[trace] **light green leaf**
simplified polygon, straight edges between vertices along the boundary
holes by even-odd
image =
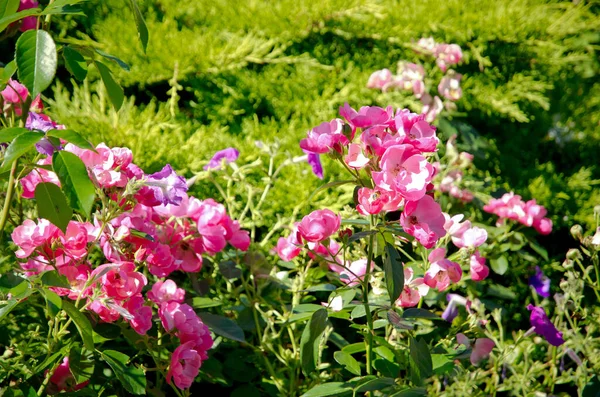
[[[107,53],[98,49],[95,49],[95,52],[107,59],[115,63],[119,66],[124,70],[129,72],[130,68],[128,64],[119,58],[113,55]]]
[[[301,337],[300,348],[301,365],[304,372],[307,375],[315,370],[318,357],[318,346],[320,339],[326,328],[328,316],[326,309],[322,308],[313,313],[304,330]]]
[[[13,60],[7,64],[1,69],[0,80],[0,87],[4,87],[12,77],[17,70],[17,66],[15,60]]]
[[[143,395],[146,391],[146,378],[142,369],[136,367],[129,363],[130,357],[117,351],[111,350],[100,351],[101,356],[112,369],[124,388],[129,392],[136,395]]]
[[[501,275],[505,274],[508,268],[508,261],[506,257],[504,256],[500,256],[499,258],[495,258],[491,259],[490,260],[491,267],[494,272],[500,275]]]
[[[109,98],[116,110],[120,109],[123,103],[124,99],[124,92],[122,87],[115,81],[109,68],[104,64],[98,61],[94,61],[95,64],[100,74],[102,80],[107,90]]]
[[[23,134],[29,132],[29,130],[25,128],[19,127],[13,127],[11,128],[1,129],[0,132],[0,143],[10,142],[18,136]]]
[[[51,271],[47,271],[42,274],[40,279],[43,286],[48,287],[53,287],[70,288],[71,286],[69,283],[67,278],[61,275],[57,271],[53,270]]]
[[[95,188],[89,177],[86,167],[80,158],[72,153],[64,151],[59,151],[54,154],[52,163],[54,171],[57,175],[61,183],[62,189],[66,196],[72,208],[79,210],[84,215],[89,218],[95,199]]]
[[[20,0],[0,0],[0,19],[1,19],[17,12],[20,2]]]
[[[78,80],[82,81],[86,78],[88,70],[88,65],[81,53],[69,46],[65,46],[63,49],[63,57],[65,61],[65,65],[68,71]]]
[[[353,358],[350,354],[344,351],[336,351],[334,354],[334,359],[347,370],[353,374],[360,376],[361,372],[360,366],[357,360]]]
[[[386,284],[391,303],[394,304],[401,294],[404,288],[404,269],[397,250],[393,245],[386,243],[385,248],[384,272]]]
[[[33,148],[45,135],[37,132],[29,131],[16,136],[6,150],[3,163],[0,167],[0,172],[3,172],[9,169],[13,162]]]
[[[84,346],[89,350],[94,351],[94,343],[92,333],[92,327],[90,322],[87,317],[74,306],[74,305],[67,301],[63,301],[62,305],[63,309],[73,321],[77,328],[81,336]]]
[[[36,186],[34,195],[37,203],[38,217],[46,219],[59,228],[64,234],[72,216],[72,210],[68,203],[66,198],[60,187],[50,182],[42,182]]]
[[[76,5],[83,2],[88,0],[55,0],[48,5],[41,14],[42,15],[68,14],[72,14],[85,16],[85,15],[80,8],[76,7]]]
[[[352,387],[349,384],[341,382],[332,382],[328,383],[320,384],[314,387],[302,395],[301,397],[312,397],[335,396],[339,396],[352,391]]]
[[[149,37],[148,29],[144,19],[140,11],[136,0],[130,0],[130,4],[134,15],[136,25],[138,32],[138,36],[141,42],[143,49],[144,53],[146,53]]]
[[[205,297],[194,297],[192,301],[192,307],[197,308],[203,308],[214,307],[219,306],[223,304],[223,302],[209,298]]]
[[[4,31],[10,24],[17,21],[29,16],[38,15],[40,11],[39,7],[34,9],[29,9],[17,12],[6,16],[0,19],[0,33]]]
[[[87,149],[91,150],[96,151],[94,146],[90,142],[84,138],[78,133],[75,131],[67,129],[65,130],[54,129],[47,132],[47,136],[59,138],[63,139],[70,143],[83,149]]]
[[[49,316],[54,318],[59,313],[62,308],[62,300],[59,295],[52,291],[48,289],[43,289],[42,294],[44,295]]]
[[[20,82],[27,87],[32,98],[36,97],[40,93],[46,89],[51,83],[55,75],[57,67],[57,57],[56,46],[50,34],[43,30],[29,30],[21,35],[17,41],[16,45],[15,58],[18,69],[18,74]]]

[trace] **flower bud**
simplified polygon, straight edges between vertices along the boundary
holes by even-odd
[[[565,259],[565,261],[563,261],[562,265],[564,269],[568,270],[572,269],[574,265],[573,261],[569,259]]]
[[[352,127],[348,124],[345,123],[342,128],[342,134],[350,141],[352,141],[353,137],[353,132]]]
[[[581,240],[583,233],[583,229],[581,225],[577,224],[573,226],[572,226],[570,230],[570,232],[573,237],[574,238],[581,241]]]
[[[583,259],[581,254],[579,250],[577,249],[569,249],[566,256],[568,260],[581,260]]]

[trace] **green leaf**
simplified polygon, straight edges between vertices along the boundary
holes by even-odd
[[[101,352],[100,351],[101,356],[112,369],[124,388],[129,392],[136,395],[141,395],[145,394],[146,388],[146,378],[142,369],[136,367],[129,363],[130,357],[117,351],[111,350],[106,350]]]
[[[4,31],[10,24],[17,21],[29,16],[38,15],[40,11],[39,7],[34,9],[29,9],[17,12],[6,16],[0,19],[0,33]]]
[[[65,61],[65,65],[70,74],[74,76],[78,80],[82,81],[86,78],[88,70],[88,65],[81,53],[69,46],[65,46],[63,49],[63,57]]]
[[[52,291],[47,289],[43,289],[42,294],[44,295],[49,316],[54,318],[59,313],[62,308],[62,301],[59,295]]]
[[[119,58],[113,55],[107,53],[98,49],[95,49],[95,52],[107,59],[115,63],[119,66],[124,70],[129,72],[130,68],[128,64]]]
[[[28,131],[16,136],[5,151],[4,160],[0,168],[0,172],[8,170],[14,161],[26,153],[34,147],[36,143],[40,141],[45,135],[32,131]]]
[[[301,397],[312,397],[335,396],[339,396],[352,391],[352,387],[350,387],[347,383],[341,382],[331,382],[318,385],[314,387],[302,395]]]
[[[79,346],[80,345],[76,345],[69,351],[69,366],[77,384],[84,382],[89,379],[90,379],[94,371],[94,356],[93,352]]]
[[[0,84],[0,86],[4,87],[12,77],[17,70],[17,66],[15,60],[12,60],[12,61],[5,65],[5,67],[1,69]]]
[[[543,247],[535,242],[531,241],[529,241],[529,244],[532,249],[537,253],[546,261],[550,260],[549,259],[547,250]]]
[[[393,245],[386,243],[385,250],[384,271],[386,284],[391,303],[394,304],[401,294],[404,288],[404,269],[397,250]]]
[[[494,272],[500,275],[501,275],[505,274],[508,268],[508,261],[506,257],[502,256],[498,258],[494,258],[490,260],[491,267]]]
[[[50,356],[48,357],[41,363],[36,367],[33,370],[31,375],[34,375],[44,370],[45,369],[58,361],[63,359],[66,352],[66,350],[68,346],[64,346],[60,351],[54,353]]]
[[[442,320],[442,318],[431,312],[425,309],[419,308],[408,308],[410,309],[405,309],[402,315],[403,318],[419,318],[435,320]]]
[[[395,378],[399,376],[400,366],[397,364],[381,358],[382,359],[376,359],[373,363],[373,367],[383,375],[388,377]]]
[[[72,130],[61,130],[55,129],[47,132],[47,136],[61,138],[83,149],[87,149],[91,150],[96,151],[94,146],[90,142],[84,138],[78,133]]]
[[[72,217],[73,212],[67,201],[65,196],[60,187],[50,182],[42,182],[36,186],[34,195],[37,204],[38,216],[46,219],[59,228],[64,233]]]
[[[57,57],[56,46],[50,34],[43,30],[29,30],[20,36],[16,44],[15,57],[18,68],[18,74],[20,82],[27,87],[32,98],[34,98],[48,87],[51,83],[55,75],[57,67]]]
[[[143,49],[144,53],[146,53],[149,37],[148,29],[144,19],[141,13],[136,0],[130,0],[130,4],[133,12],[138,33],[138,36],[141,42]]]
[[[391,395],[390,397],[420,397],[427,396],[427,389],[425,388],[419,387],[415,387],[413,388],[405,389]]]
[[[320,186],[312,192],[307,201],[307,202],[311,202],[315,195],[319,192],[323,190],[327,189],[331,187],[335,187],[347,184],[354,183],[355,183],[355,180],[342,180],[340,181],[333,181]]]
[[[194,297],[192,301],[192,307],[197,308],[203,308],[214,307],[219,306],[223,304],[223,302],[209,298],[205,297]]]
[[[74,305],[67,301],[63,301],[62,305],[63,309],[74,322],[81,336],[84,346],[89,350],[94,351],[94,343],[92,333],[92,327],[90,322],[87,317],[74,306]]]
[[[395,311],[393,309],[389,309],[387,313],[387,318],[390,324],[395,328],[399,330],[410,330],[414,329],[414,324],[406,321]]]
[[[95,64],[100,74],[102,80],[107,90],[109,98],[116,110],[120,109],[123,103],[124,99],[124,93],[123,89],[114,79],[110,70],[107,66],[102,63],[98,61],[94,61]]]
[[[49,271],[43,273],[40,279],[42,283],[45,287],[53,287],[70,288],[71,286],[66,277],[62,276],[57,271],[53,270]]]
[[[432,367],[435,374],[439,375],[443,375],[450,371],[454,368],[454,364],[452,360],[445,354],[432,354]]]
[[[368,231],[363,231],[352,234],[348,240],[349,244],[360,239],[365,238],[378,233],[378,231],[376,230],[366,230]]]
[[[232,320],[228,318],[222,316],[216,315],[209,313],[202,313],[198,315],[205,324],[216,334],[235,341],[241,342],[245,342],[244,331]]]
[[[364,393],[370,391],[382,390],[387,387],[391,386],[395,384],[395,380],[392,378],[377,378],[379,379],[374,379],[367,382],[361,385],[355,389],[355,393]]]
[[[432,375],[433,369],[432,358],[426,341],[422,338],[418,340],[410,337],[410,370],[411,380],[416,384],[421,384],[423,380]]]
[[[79,7],[76,7],[76,5],[83,2],[88,0],[56,0],[49,4],[44,10],[41,15],[69,14],[85,15]]]
[[[17,12],[20,2],[20,0],[0,0],[0,19],[1,19]]]
[[[89,177],[88,172],[84,164],[80,158],[72,153],[64,151],[59,151],[54,154],[52,163],[54,171],[57,175],[61,183],[62,189],[66,196],[72,208],[79,210],[84,215],[89,218],[95,199],[95,188]]]
[[[360,366],[357,360],[353,358],[350,354],[344,351],[336,351],[334,354],[334,359],[347,370],[353,374],[360,376],[361,372]]]
[[[361,342],[357,342],[357,343],[350,344],[341,349],[348,354],[352,354],[365,351],[366,350],[365,343]]]
[[[313,313],[302,333],[300,345],[300,353],[302,370],[307,375],[315,370],[318,357],[318,346],[320,339],[326,328],[328,318],[326,309],[322,308]]]
[[[12,128],[8,128],[0,130],[0,143],[10,142],[21,134],[29,132],[29,130],[25,128],[18,127],[14,127]]]
[[[33,291],[28,282],[24,281],[10,290],[12,297],[10,300],[6,301],[6,305],[0,306],[0,321],[7,315],[22,301],[34,292]]]

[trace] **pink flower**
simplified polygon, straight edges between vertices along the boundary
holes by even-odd
[[[377,214],[383,211],[396,211],[402,204],[403,200],[402,196],[393,192],[389,192],[376,187],[374,190],[364,187],[359,189],[358,194],[358,201],[357,210],[361,215]]]
[[[348,138],[343,133],[343,122],[339,119],[335,119],[329,122],[324,122],[309,131],[306,138],[300,141],[300,146],[303,150],[314,153],[327,153],[339,146],[348,144]]]
[[[369,162],[369,158],[364,156],[362,150],[361,146],[358,144],[350,144],[348,150],[348,154],[345,158],[345,161],[348,166],[355,169],[361,169],[365,167]]]
[[[350,263],[346,265],[347,269],[340,266],[341,270],[339,272],[341,281],[349,286],[353,286],[358,285],[363,278],[366,273],[367,269],[367,259],[361,259]]]
[[[178,270],[178,266],[171,252],[171,247],[168,245],[159,243],[147,251],[147,256],[144,256],[150,273],[158,277],[165,277],[169,275],[174,271]]]
[[[417,48],[415,51],[419,53],[430,54],[432,54],[436,47],[436,44],[432,36],[428,38],[420,38],[416,44]]]
[[[458,264],[445,258],[446,252],[446,248],[437,248],[429,254],[428,259],[431,265],[425,274],[424,281],[429,287],[434,288],[441,292],[448,288],[449,284],[459,282],[462,276],[462,270]]]
[[[463,56],[461,48],[456,44],[440,44],[435,46],[434,53],[438,67],[445,73],[449,65],[450,66],[457,64],[461,61]]]
[[[372,173],[373,180],[377,186],[385,190],[399,192],[406,200],[415,201],[420,199],[426,194],[426,188],[431,180],[433,173],[433,167],[421,153],[411,145],[396,145],[387,148],[380,161],[380,167],[382,171]]]
[[[132,297],[124,304],[124,308],[133,316],[133,319],[128,320],[130,325],[137,333],[141,335],[145,335],[152,327],[152,309],[148,306],[144,305],[145,301],[141,295],[137,295]]]
[[[226,235],[225,236],[229,244],[238,249],[242,251],[247,251],[251,242],[250,237],[248,231],[240,229],[239,222],[228,218],[225,224]]]
[[[192,342],[188,342],[183,344],[176,348],[171,357],[171,363],[166,378],[167,382],[170,384],[174,383],[179,389],[185,389],[190,388],[202,364],[202,360],[200,354],[195,350]]]
[[[322,210],[316,210],[304,217],[298,225],[298,231],[302,238],[309,242],[320,242],[328,238],[338,230],[341,223],[341,219],[340,215],[337,215],[327,208]]]
[[[279,257],[284,261],[288,262],[290,261],[299,255],[301,251],[301,247],[294,244],[290,242],[289,238],[280,237],[277,243],[276,250]]]
[[[32,254],[38,248],[42,249],[46,248],[47,253],[53,257],[53,251],[50,246],[52,241],[58,238],[61,232],[58,228],[45,219],[39,219],[37,224],[32,220],[28,219],[23,222],[23,224],[14,229],[13,233],[11,235],[13,241],[19,248],[14,254],[19,258],[25,258]]]
[[[23,191],[22,198],[30,199],[35,197],[35,190],[38,184],[44,182],[48,182],[56,184],[57,186],[61,186],[60,182],[57,176],[54,172],[41,168],[36,168],[24,177],[20,179],[21,187],[22,185]],[[40,165],[51,165],[52,161],[52,157],[48,157],[37,162]]]
[[[355,128],[367,128],[376,125],[388,125],[393,117],[393,108],[390,106],[385,109],[378,107],[361,107],[358,112],[350,107],[348,103],[344,103],[346,104],[340,108],[340,115],[345,119]]]
[[[70,221],[65,232],[65,234],[60,236],[60,240],[64,248],[65,253],[73,259],[80,259],[87,255],[88,251],[87,243],[94,241],[93,236],[90,236],[87,229],[93,225],[89,224],[85,224],[74,221]]]
[[[121,314],[113,308],[107,307],[104,303],[99,300],[95,300],[87,307],[98,315],[102,321],[110,323],[118,320],[121,316]]]
[[[418,305],[419,301],[428,294],[430,287],[424,282],[424,278],[421,277],[413,279],[414,273],[412,268],[404,266],[404,274],[405,284],[402,292],[395,304],[400,307],[413,307]]]
[[[438,91],[443,97],[452,101],[458,101],[462,96],[462,90],[460,86],[461,74],[454,73],[449,76],[443,77],[438,86]]]
[[[15,80],[9,79],[6,88],[0,92],[3,98],[5,103],[5,107],[4,111],[6,111],[10,104],[14,105],[14,109],[16,116],[21,116],[22,112],[22,105],[27,99],[29,93],[26,87]]]
[[[198,272],[202,269],[203,260],[201,255],[204,251],[204,246],[202,238],[194,238],[185,240],[183,239],[189,235],[181,233],[179,233],[174,236],[170,243],[171,247],[171,254],[173,258],[173,266],[177,269],[190,273]]]
[[[129,179],[127,172],[128,167],[131,163],[132,156],[130,150],[126,148],[109,148],[103,143],[96,146],[96,152],[89,150],[80,148],[71,144],[65,145],[65,150],[76,154],[84,163],[97,185],[102,188],[119,187],[125,187]]]
[[[438,96],[432,97],[428,94],[424,94],[421,98],[421,101],[423,105],[422,112],[425,116],[425,120],[430,123],[434,121],[444,108],[442,100]]]
[[[470,258],[470,267],[471,279],[476,282],[481,281],[488,277],[489,273],[489,268],[486,264],[486,259],[482,257],[477,250]]]
[[[402,109],[397,112],[395,119],[395,126],[399,135],[404,138],[404,143],[408,143],[412,145],[417,149],[424,152],[432,152],[436,151],[439,140],[436,136],[436,129],[427,122],[423,114],[419,115],[412,113],[407,109]]]
[[[478,227],[472,227],[459,234],[453,234],[452,239],[453,243],[459,248],[463,248],[464,247],[472,249],[481,246],[486,241],[488,236],[486,230]]]
[[[24,32],[28,30],[36,29],[37,25],[37,17],[34,16],[24,17],[19,28],[20,32]],[[21,0],[17,11],[23,11],[29,9],[35,8],[39,6],[39,3],[35,0]]]
[[[531,200],[526,203],[522,201],[520,196],[511,192],[505,194],[499,199],[493,199],[483,207],[484,211],[495,214],[500,218],[499,222],[502,222],[503,218],[511,219],[519,222],[527,226],[532,226],[540,233],[544,235],[551,233],[552,229],[552,221],[548,218],[544,218],[547,212],[545,208],[537,204],[535,200]]]
[[[42,256],[33,257],[28,259],[26,263],[19,262],[20,267],[25,271],[25,276],[30,277],[42,273],[42,272],[54,270],[54,267],[48,264],[48,261]]]
[[[142,274],[135,271],[135,265],[130,262],[125,262],[118,264],[105,264],[98,267],[91,273],[93,278],[105,271],[105,269],[111,269],[101,276],[100,282],[103,290],[107,296],[117,300],[124,300],[141,293],[142,288],[147,284],[147,278]]]
[[[384,69],[373,72],[369,78],[367,84],[367,88],[380,89],[385,91],[393,81],[393,75],[389,69]]]
[[[443,237],[447,233],[444,229],[445,218],[438,203],[436,203],[434,199],[429,196],[425,196],[418,201],[411,201],[407,202],[400,218],[400,222],[405,232],[413,236],[426,248],[431,248],[439,238]]]
[[[239,150],[230,147],[222,150],[215,153],[211,159],[208,164],[203,167],[204,170],[219,170],[223,169],[223,164],[228,164],[236,161],[239,157]]]
[[[170,204],[177,205],[181,203],[188,189],[185,178],[177,174],[169,164],[166,164],[161,171],[145,176],[144,181],[144,185],[137,194],[136,197],[141,204],[152,207],[153,206]]]
[[[225,237],[227,232],[223,224],[229,219],[226,213],[225,207],[212,199],[208,199],[201,202],[197,211],[197,219],[196,219],[198,230],[203,239],[203,242],[207,251],[211,253],[219,252],[225,248],[227,241]]]
[[[472,352],[470,358],[471,363],[476,367],[483,359],[487,358],[495,346],[495,343],[491,339],[487,338],[477,338],[472,348]],[[460,333],[457,336],[457,343],[465,345],[468,349],[471,345],[469,340],[464,334]]]
[[[50,378],[50,384],[48,385],[47,392],[51,394],[55,394],[61,391],[70,391],[68,392],[79,390],[83,388],[89,384],[89,380],[85,381],[81,383],[77,384],[74,377],[71,372],[69,361],[68,357],[64,357],[62,362],[55,370],[55,371]]]
[[[425,88],[423,81],[425,74],[424,68],[420,65],[412,63],[404,63],[406,62],[400,64],[399,69],[399,75],[394,84],[406,91],[412,91],[417,98],[420,98],[424,92]]]
[[[173,301],[175,302],[182,303],[185,297],[185,291],[177,286],[175,282],[171,280],[165,280],[164,282],[159,280],[154,283],[151,290],[147,294],[147,298],[158,304],[165,302],[169,302]]]

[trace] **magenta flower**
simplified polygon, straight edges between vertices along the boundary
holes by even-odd
[[[477,250],[470,258],[470,267],[471,279],[476,282],[481,281],[488,277],[489,273],[489,268],[486,264],[486,259],[482,257]]]
[[[345,119],[355,128],[368,128],[377,125],[388,125],[393,119],[393,109],[390,105],[385,109],[376,106],[370,107],[366,106],[360,108],[358,112],[351,107],[346,102],[345,105],[340,108],[340,115]]]
[[[136,332],[141,335],[145,335],[152,327],[152,311],[151,307],[145,305],[145,300],[140,294],[132,297],[124,304],[124,308],[134,317],[128,320],[129,323]]]
[[[207,165],[204,166],[203,170],[221,170],[223,167],[223,163],[228,164],[236,161],[239,157],[239,151],[234,148],[227,148],[220,151],[216,152]]]
[[[298,226],[298,233],[307,241],[317,243],[327,239],[339,229],[341,223],[341,219],[340,215],[337,215],[327,208],[322,210],[316,210],[302,219]]]
[[[550,295],[550,291],[551,281],[548,277],[546,277],[539,266],[536,266],[536,271],[535,275],[531,276],[529,279],[529,285],[533,287],[537,293],[539,295],[547,299]]]
[[[426,195],[418,201],[411,201],[407,202],[400,218],[400,222],[405,232],[415,237],[417,241],[426,248],[430,248],[434,246],[438,239],[445,236],[446,232],[444,228],[445,218],[438,203],[432,198]]]
[[[46,182],[50,182],[56,184],[57,186],[61,186],[60,182],[57,175],[53,172],[42,168],[38,168],[33,170],[24,177],[19,180],[23,189],[22,198],[26,198],[29,199],[34,198],[36,188],[39,183]],[[38,161],[37,164],[42,165],[51,165],[52,161],[52,157],[45,157],[47,158]]]
[[[307,138],[302,139],[300,142],[300,146],[304,151],[319,154],[327,153],[336,149],[340,144],[345,146],[348,142],[348,138],[343,133],[343,122],[339,119],[335,119],[329,122],[324,122],[307,132]]]
[[[457,64],[461,61],[463,56],[461,48],[456,44],[438,44],[434,50],[434,55],[437,59],[436,58],[436,62],[439,68],[445,73],[449,65],[450,66]]]
[[[37,17],[33,16],[23,18],[21,25],[18,29],[22,32],[29,30],[36,29],[37,25]],[[29,9],[35,8],[39,6],[39,3],[35,0],[20,0],[18,11],[23,11]]]
[[[411,112],[407,109],[403,109],[398,111],[395,117],[395,126],[399,136],[403,137],[403,143],[408,143],[414,146],[415,148],[424,152],[432,152],[436,151],[439,140],[436,136],[436,129],[427,122],[424,114],[419,115]]]
[[[64,357],[62,362],[55,370],[55,371],[50,378],[48,387],[47,392],[51,394],[56,394],[61,391],[74,391],[79,390],[83,388],[89,384],[89,380],[85,381],[81,383],[77,384],[75,379],[71,372],[69,361],[68,357]]]
[[[307,152],[307,161],[309,165],[310,165],[315,176],[316,176],[320,179],[323,179],[324,175],[323,167],[322,166],[320,156],[321,155],[317,153]]]
[[[175,282],[171,280],[165,280],[164,282],[159,280],[154,283],[151,290],[147,294],[147,298],[158,304],[165,302],[169,302],[173,301],[177,302],[182,303],[185,297],[185,291],[181,288],[179,288]]]
[[[171,357],[171,363],[166,377],[167,383],[172,384],[172,382],[180,389],[185,389],[190,388],[202,365],[202,359],[199,353],[195,349],[193,342],[189,342],[183,344],[176,348]]]
[[[546,314],[543,308],[539,307],[529,304],[526,308],[531,311],[530,320],[534,331],[545,338],[551,345],[555,346],[559,346],[563,344],[564,340],[562,336],[562,333],[558,331],[554,325],[549,319]]]
[[[366,273],[367,267],[367,259],[360,259],[350,263],[346,263],[346,266],[348,269],[341,267],[336,267],[337,270],[341,269],[339,272],[341,281],[349,286],[353,286],[358,285],[363,278]],[[372,263],[371,266],[372,269]]]
[[[429,287],[434,288],[441,292],[448,288],[449,284],[459,282],[462,276],[462,270],[458,264],[445,258],[446,252],[446,248],[437,248],[429,254],[428,259],[431,265],[425,274],[424,279],[425,282]]]
[[[100,282],[103,290],[107,296],[117,300],[124,300],[141,293],[142,288],[147,284],[147,279],[143,274],[135,271],[135,265],[131,262],[124,262],[115,266],[114,263],[105,264],[98,267],[92,272],[91,277],[93,278],[103,273],[106,268],[111,269],[101,276]]]

